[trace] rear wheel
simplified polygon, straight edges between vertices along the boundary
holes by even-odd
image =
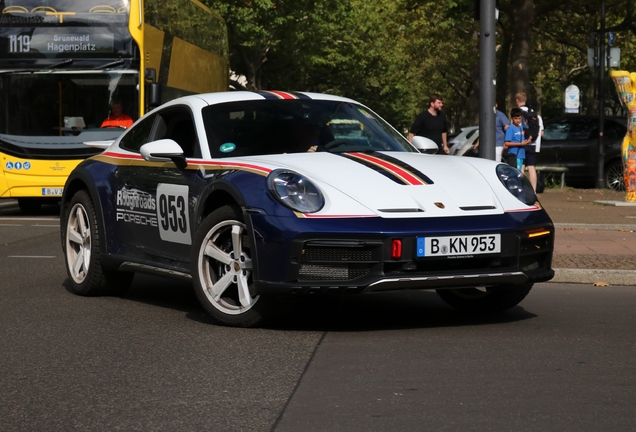
[[[87,296],[110,295],[120,295],[126,292],[132,281],[134,274],[122,272],[103,270],[100,261],[100,246],[101,236],[97,227],[97,218],[92,200],[86,191],[80,190],[72,198],[65,216],[65,227],[64,248],[67,272],[72,288],[77,294]]]
[[[437,290],[438,295],[449,305],[463,312],[478,314],[485,314],[502,312],[519,304],[527,295],[533,286],[532,282],[508,287],[463,288],[459,289],[443,289]]]
[[[241,327],[251,327],[261,323],[265,315],[270,309],[270,299],[254,295],[252,283],[252,260],[253,256],[249,232],[241,217],[239,210],[232,206],[224,206],[211,213],[202,223],[196,235],[192,251],[191,263],[195,290],[200,302],[218,324]]]
[[[617,161],[609,164],[605,169],[605,181],[606,187],[612,190],[619,191],[625,191],[624,168],[622,161]]]

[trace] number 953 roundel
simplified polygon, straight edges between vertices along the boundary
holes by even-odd
[[[412,144],[370,109],[350,99],[330,95],[271,91],[203,94],[176,99],[146,114],[112,143],[86,143],[105,147],[102,153],[82,162],[70,175],[64,189],[61,210],[62,245],[70,284],[77,295],[123,295],[137,271],[191,281],[202,305],[220,325],[253,326],[272,316],[281,295],[355,294],[404,289],[433,289],[450,305],[471,313],[493,313],[509,309],[522,301],[536,282],[551,280],[554,227],[525,177],[513,167],[487,160],[433,155],[438,146],[423,137],[415,137]]]

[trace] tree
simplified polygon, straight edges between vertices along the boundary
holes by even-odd
[[[444,96],[446,113],[455,127],[478,124],[479,100],[479,22],[473,19],[474,0],[443,0],[436,2],[420,0],[207,0],[208,5],[224,17],[229,28],[231,70],[246,77],[248,89],[274,89],[325,92],[351,97],[369,105],[402,131],[409,127],[416,114],[424,108],[430,92]],[[512,94],[525,90],[545,117],[562,114],[564,89],[573,82],[582,90],[586,107],[590,110],[596,105],[594,72],[586,65],[591,33],[599,29],[600,0],[500,0],[497,27],[497,100],[502,110],[509,110]],[[622,48],[622,68],[636,71],[636,20],[633,0],[607,0],[607,27],[619,35],[617,46]]]

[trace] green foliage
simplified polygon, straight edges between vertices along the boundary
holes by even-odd
[[[226,18],[230,36],[230,61],[233,72],[247,77],[247,88],[326,92],[351,97],[369,105],[402,131],[409,127],[414,117],[425,105],[430,92],[444,96],[445,110],[456,128],[477,122],[479,89],[479,23],[473,20],[473,0],[444,0],[435,2],[417,0],[207,0],[206,4]],[[573,82],[581,89],[585,111],[591,111],[596,105],[593,71],[587,67],[587,51],[590,41],[590,32],[599,30],[599,0],[500,0],[497,61],[502,63],[499,72],[509,70],[513,60],[511,47],[516,43],[530,46],[526,89],[546,118],[563,113],[564,89]],[[632,0],[607,0],[607,29],[617,33],[616,47],[621,48],[621,69],[636,71],[636,13]],[[514,41],[515,27],[520,20],[529,20],[532,26],[529,40]],[[505,73],[497,82],[504,95],[518,90],[510,87]],[[607,80],[608,107],[617,109],[613,85]],[[516,13],[523,6],[529,6],[534,13],[527,16]]]

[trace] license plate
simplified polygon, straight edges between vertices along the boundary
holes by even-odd
[[[42,194],[43,196],[52,195],[57,196],[61,196],[63,192],[63,188],[42,188]]]
[[[501,252],[501,234],[490,234],[488,235],[448,236],[444,237],[418,237],[416,243],[416,257],[422,257],[455,256],[482,254],[492,254]]]

